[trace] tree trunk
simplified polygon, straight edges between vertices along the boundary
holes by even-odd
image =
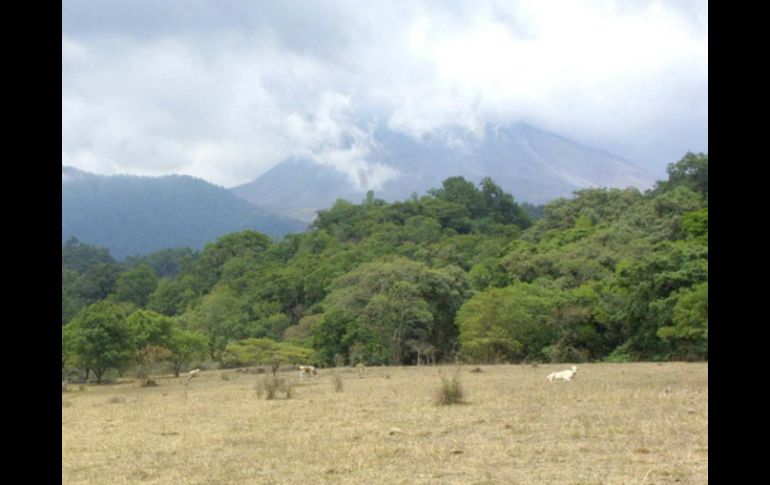
[[[100,385],[102,382],[102,375],[104,371],[103,369],[94,369],[94,372],[96,376],[97,380],[97,384]]]

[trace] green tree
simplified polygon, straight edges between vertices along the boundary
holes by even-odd
[[[189,322],[190,328],[204,333],[210,340],[212,356],[224,349],[228,342],[240,340],[250,337],[256,337],[259,333],[259,329],[254,321],[249,318],[249,302],[241,299],[231,290],[224,285],[220,284],[204,297],[198,306],[185,313],[182,317]]]
[[[141,308],[147,307],[151,294],[156,290],[158,283],[158,279],[154,271],[147,264],[142,264],[121,274],[118,278],[116,284],[116,301],[130,302]]]
[[[139,309],[135,311],[126,319],[126,323],[131,332],[133,348],[138,349],[148,346],[167,347],[167,342],[171,335],[174,324],[170,317],[148,310]]]
[[[555,326],[555,313],[561,296],[559,291],[542,287],[533,284],[518,283],[505,288],[491,288],[477,294],[464,303],[456,315],[460,331],[459,340],[463,355],[479,361],[490,362],[501,360],[520,362],[525,359],[538,360],[545,360],[544,349],[555,341],[557,334]]]
[[[110,368],[121,369],[131,361],[133,346],[131,331],[127,323],[127,318],[132,309],[131,305],[98,302],[83,309],[73,318],[71,322],[63,327],[63,339],[67,354],[73,359],[70,363],[77,367],[92,370],[97,378],[97,383],[101,383],[104,371]]]
[[[699,243],[708,246],[708,208],[706,207],[699,210],[685,213],[682,217],[682,226],[685,237],[694,239]]]
[[[699,192],[708,198],[708,155],[703,153],[696,154],[688,152],[682,159],[675,163],[668,165],[667,170],[668,176],[668,181],[663,183],[659,183],[658,187],[664,190],[669,190],[677,186],[682,185]]]
[[[323,361],[332,362],[335,355],[348,356],[350,347],[358,343],[363,346],[366,360],[370,363],[406,363],[414,361],[416,354],[412,341],[429,343],[438,349],[439,357],[447,354],[453,346],[456,333],[454,314],[469,290],[465,273],[458,268],[431,269],[424,264],[400,258],[365,263],[337,280],[323,304],[324,316],[315,328],[315,347]]]
[[[173,365],[175,377],[178,377],[183,367],[196,359],[200,358],[208,352],[209,348],[208,338],[203,333],[183,329],[178,326],[173,326],[170,337],[166,342],[166,346],[171,353],[169,360]]]
[[[107,248],[81,243],[76,237],[70,237],[64,244],[62,248],[62,267],[79,273],[83,273],[97,265],[104,264],[111,265],[117,263],[110,255]]]
[[[673,344],[673,356],[678,357],[704,359],[708,359],[708,281],[693,287],[679,290],[676,295],[676,302],[673,310],[672,325],[661,327],[657,333],[661,339]]]
[[[72,270],[62,267],[62,307],[61,311],[62,325],[68,323],[83,306],[82,302],[72,290],[74,284],[78,277],[78,273]]]
[[[175,279],[167,278],[160,279],[154,291],[148,298],[147,308],[162,314],[170,316],[178,315],[184,312],[199,299],[199,294],[195,291],[194,286],[193,277],[187,273]]]
[[[223,267],[230,259],[238,257],[245,257],[255,261],[263,261],[273,244],[269,237],[256,231],[244,231],[242,232],[229,234],[219,237],[216,242],[207,244],[194,264],[191,273],[194,277],[195,289],[202,293],[208,292],[220,279]]]
[[[170,277],[175,277],[191,268],[195,257],[195,255],[191,249],[186,248],[173,248],[160,250],[144,256],[128,256],[125,261],[125,265],[130,268],[133,268],[144,264],[150,267],[159,278]]]
[[[514,224],[522,228],[530,227],[531,221],[528,215],[514,200],[511,194],[506,193],[487,176],[481,182],[481,193],[486,211],[485,212],[494,220],[499,223],[506,224]]]
[[[105,298],[116,290],[117,280],[121,272],[120,266],[114,264],[96,264],[80,275],[72,284],[70,288],[73,295],[85,305],[94,303]]]
[[[266,338],[258,339],[251,338],[228,344],[223,354],[223,364],[229,367],[255,365],[272,365],[276,368],[283,364],[302,364],[311,361],[313,350],[271,340]]]
[[[313,333],[314,327],[318,325],[323,316],[322,314],[315,314],[302,317],[297,324],[287,328],[284,332],[283,339],[286,342],[301,347],[312,348],[313,344]]]
[[[469,216],[473,218],[484,216],[487,208],[487,202],[485,199],[485,194],[480,193],[473,183],[460,176],[456,176],[443,180],[441,189],[433,189],[429,191],[429,194],[438,199],[464,207],[468,212]],[[484,179],[489,181],[491,184],[491,179]]]

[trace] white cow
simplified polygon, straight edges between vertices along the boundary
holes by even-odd
[[[551,373],[547,376],[547,380],[551,382],[555,380],[559,380],[570,381],[572,377],[577,373],[577,367],[573,365],[569,370],[560,371]]]
[[[319,376],[317,369],[313,366],[309,366],[301,365],[299,367],[300,375],[300,379],[304,378],[305,377],[310,377],[312,376],[318,378]]]
[[[198,376],[200,372],[200,369],[197,369],[197,368],[190,371],[189,371],[187,380],[188,382],[193,378]]]

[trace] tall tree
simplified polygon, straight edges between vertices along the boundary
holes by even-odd
[[[693,190],[700,192],[707,198],[708,196],[708,155],[703,153],[696,154],[689,151],[682,159],[675,163],[667,165],[668,181],[657,184],[658,188],[664,190],[669,190],[677,186],[683,185]]]

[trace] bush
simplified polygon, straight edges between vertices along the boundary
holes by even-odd
[[[274,399],[279,393],[284,394],[285,398],[290,400],[293,396],[294,383],[282,378],[278,378],[271,374],[267,374],[262,380],[257,382],[257,393],[258,397],[268,400]]]
[[[339,372],[335,371],[334,370],[331,377],[334,388],[336,392],[342,392],[343,390],[343,381]]]
[[[254,365],[289,364],[298,364],[306,362],[313,356],[313,350],[281,342],[276,342],[266,338],[252,338],[228,344],[221,356],[222,367],[242,367]]]
[[[604,358],[604,362],[613,363],[626,363],[634,361],[633,357],[627,352],[626,348],[622,347],[618,347],[614,351]]]
[[[461,385],[459,374],[460,374],[459,368],[455,373],[451,380],[442,376],[441,379],[442,383],[435,395],[435,401],[437,405],[447,405],[464,403],[464,392]]]
[[[558,343],[551,346],[548,346],[543,349],[543,353],[548,357],[551,363],[580,363],[588,361],[588,352],[584,349],[579,349],[573,346]]]

